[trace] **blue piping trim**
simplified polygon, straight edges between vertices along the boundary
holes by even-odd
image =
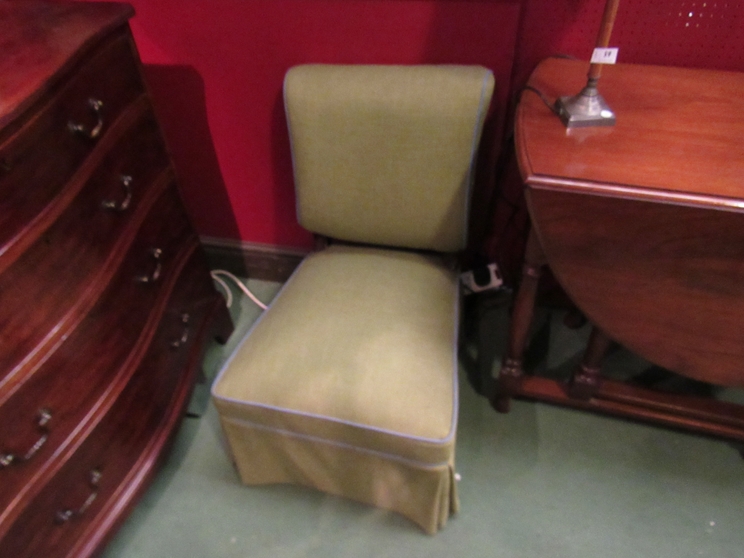
[[[225,363],[214,381],[211,391],[212,396],[216,399],[230,403],[275,411],[291,415],[323,420],[333,423],[368,430],[405,439],[437,445],[445,445],[453,440],[456,433],[457,423],[459,412],[459,393],[458,372],[457,349],[453,353],[453,401],[452,420],[450,430],[446,437],[439,439],[407,435],[390,430],[318,414],[302,412],[290,409],[254,402],[250,402],[222,396],[215,394],[216,387],[242,346],[246,343],[251,334],[281,295],[295,278],[304,264],[311,255],[302,262],[280,290],[271,303],[249,330],[231,356]],[[455,281],[455,294],[454,347],[458,347],[460,306],[459,291],[459,284]]]
[[[289,437],[341,448],[390,460],[395,461],[425,469],[435,469],[444,466],[449,466],[449,461],[444,461],[437,463],[428,463],[410,459],[397,455],[366,448],[305,434],[301,434],[287,430],[255,423],[247,420],[234,418],[230,417],[225,419],[226,421],[242,425],[250,428],[272,432]]]

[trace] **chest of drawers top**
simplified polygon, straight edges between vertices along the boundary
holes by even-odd
[[[12,130],[6,126],[15,120],[36,101],[52,92],[79,60],[84,57],[100,38],[105,36],[112,30],[125,24],[133,14],[132,8],[126,4],[112,3],[100,3],[88,4],[83,10],[74,4],[65,4],[30,2],[12,2],[0,0],[0,47],[4,55],[0,58],[0,126],[3,130],[2,142]]]

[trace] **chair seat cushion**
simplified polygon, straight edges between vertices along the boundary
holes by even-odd
[[[457,506],[452,478],[457,410],[456,356],[459,300],[457,274],[436,257],[394,250],[335,245],[306,258],[224,367],[213,387],[213,396],[244,483],[297,482],[406,513],[386,495],[381,503],[375,469],[388,476],[409,476],[421,470],[433,501],[423,505],[440,509],[414,520],[431,532],[443,524],[449,511]],[[337,470],[331,487],[322,485],[332,476],[321,469],[334,467],[335,460],[363,459],[354,477],[345,481],[356,486],[341,487]],[[258,450],[282,455],[255,455]]]

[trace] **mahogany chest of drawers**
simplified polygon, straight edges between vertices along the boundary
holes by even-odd
[[[229,335],[231,324],[222,299],[215,291],[197,238],[184,211],[176,185],[174,171],[141,77],[140,64],[127,22],[133,10],[124,4],[0,2],[0,557],[83,557],[97,554],[151,479],[186,407],[208,336]]]

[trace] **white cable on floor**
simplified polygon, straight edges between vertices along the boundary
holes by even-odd
[[[229,286],[218,276],[222,275],[232,280],[243,292],[247,296],[258,306],[263,310],[267,310],[267,305],[262,302],[249,290],[247,286],[243,283],[233,274],[225,270],[213,270],[211,273],[212,278],[221,285],[221,286],[225,291],[227,295],[226,304],[228,308],[231,306],[233,298]]]
[[[229,308],[232,306],[233,296],[230,288],[216,273],[212,272],[211,275],[213,280],[217,282],[222,288],[225,294],[226,298],[226,307]]]

